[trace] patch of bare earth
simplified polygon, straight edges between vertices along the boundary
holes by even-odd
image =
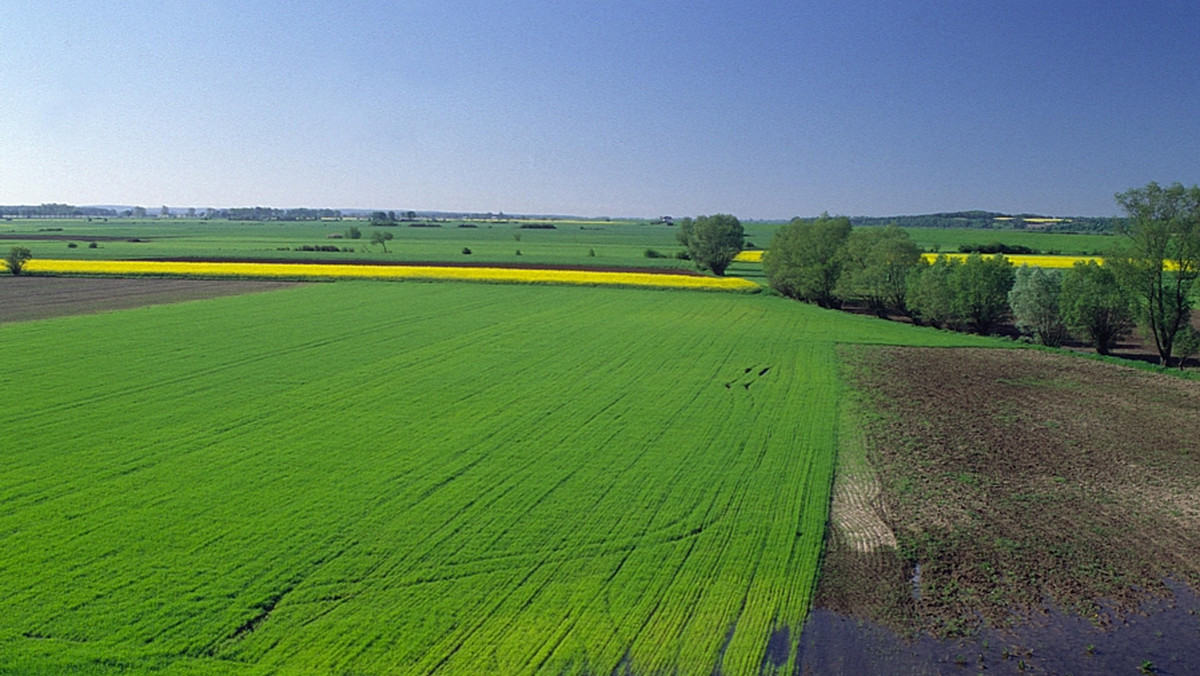
[[[1124,633],[1149,602],[1171,606],[1175,598],[1183,599],[1181,635],[1166,629],[1171,650],[1193,646],[1181,665],[1200,662],[1200,628],[1195,591],[1200,589],[1200,382],[1059,354],[1028,350],[900,348],[847,348],[850,380],[862,397],[861,424],[869,468],[835,482],[830,534],[815,605],[818,611],[886,626],[909,637],[957,637],[1020,629],[1038,618],[1077,618],[1100,635]],[[1165,625],[1147,619],[1145,636],[1115,640],[1131,652],[1163,638]],[[1099,667],[1094,650],[1085,655],[1083,645],[1101,644],[1101,638],[1081,638],[1077,657]],[[1030,645],[1046,639],[1043,633],[1022,634]],[[1021,657],[1022,669],[1037,664],[1035,656]],[[983,660],[988,641],[974,646]],[[894,547],[878,523],[895,535]]]
[[[292,282],[236,280],[200,280],[157,278],[106,278],[11,276],[0,276],[0,323],[23,321],[78,314],[86,314],[160,304],[274,290],[296,285]]]

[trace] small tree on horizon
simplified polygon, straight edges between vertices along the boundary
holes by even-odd
[[[384,230],[377,230],[372,233],[371,242],[373,244],[377,244],[382,246],[384,253],[389,252],[386,246],[386,242],[392,240],[394,237],[392,233]]]

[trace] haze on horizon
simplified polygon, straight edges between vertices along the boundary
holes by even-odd
[[[822,212],[879,216],[973,209],[1080,216],[1117,214],[1113,194],[1151,182],[1200,184],[1200,5],[1191,2],[955,1],[845,3],[613,3],[558,6],[534,2],[287,3],[80,3],[52,0],[8,6],[0,13],[0,85],[6,93],[0,120],[0,205],[42,203],[363,208],[629,216],[729,212],[748,219],[780,219]]]

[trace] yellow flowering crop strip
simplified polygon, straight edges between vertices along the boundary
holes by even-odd
[[[739,253],[732,259],[736,262],[762,263],[763,250],[748,250]]]
[[[1053,268],[1071,268],[1077,261],[1094,261],[1099,264],[1103,264],[1103,257],[1093,256],[1038,255],[1004,255],[1015,266],[1028,265],[1032,267]],[[924,253],[923,259],[932,263],[940,254],[949,258],[961,261],[966,259],[968,254],[956,253],[939,254],[935,253]],[[995,254],[984,254],[983,258],[991,258]]]
[[[263,278],[272,279],[318,279],[449,280],[503,283],[587,285],[599,285],[750,292],[760,288],[756,283],[741,278],[629,272],[484,267],[359,265],[341,264],[230,262],[189,262],[35,259],[27,263],[26,268],[30,273],[83,275]]]

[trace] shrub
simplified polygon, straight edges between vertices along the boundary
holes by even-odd
[[[647,248],[644,252],[644,257],[652,259],[666,258],[666,255],[656,250],[651,248]]]
[[[67,247],[70,248],[76,248],[78,247],[77,243],[73,242],[68,242]]]
[[[468,247],[463,247],[462,252],[462,254],[467,255],[468,255],[472,254],[472,250]]]

